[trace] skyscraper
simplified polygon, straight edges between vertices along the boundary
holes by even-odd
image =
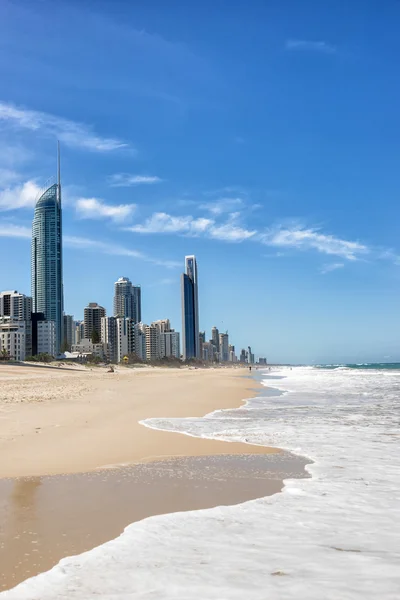
[[[141,290],[140,286],[134,286],[129,279],[125,277],[121,277],[114,285],[114,316],[125,317],[133,319],[135,323],[139,323],[141,320]]]
[[[219,331],[217,327],[215,326],[214,326],[211,331],[212,341],[218,353],[220,352],[220,342]]]
[[[63,338],[63,284],[62,261],[62,219],[61,196],[60,167],[60,155],[58,147],[58,171],[57,182],[46,189],[36,203],[32,228],[31,265],[31,282],[33,313],[43,313],[47,321],[55,322],[56,340],[56,353],[59,353]]]
[[[198,297],[198,285],[197,264],[195,256],[185,256],[185,273],[182,274],[181,279],[182,313],[182,350],[183,360],[194,358],[200,358],[199,320]]]

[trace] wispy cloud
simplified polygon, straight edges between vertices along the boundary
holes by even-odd
[[[22,208],[32,208],[41,190],[34,180],[30,180],[22,184],[7,188],[1,191],[0,192],[0,212],[5,211],[9,211]]]
[[[331,44],[327,42],[323,41],[315,41],[299,39],[288,39],[285,44],[286,49],[292,51],[307,51],[323,53],[328,54],[333,54],[337,52],[337,48]]]
[[[345,266],[344,263],[333,263],[329,264],[326,264],[321,267],[320,272],[322,274],[326,274],[333,271],[343,268]]]
[[[138,224],[128,228],[131,231],[144,234],[163,233],[172,233],[191,234],[196,235],[204,232],[213,224],[212,220],[204,218],[195,218],[191,216],[173,216],[163,212],[156,212],[142,224]]]
[[[322,253],[339,256],[348,260],[356,260],[370,252],[370,249],[365,245],[358,242],[345,240],[330,234],[323,234],[319,230],[310,228],[300,227],[284,228],[286,227],[277,227],[260,234],[259,239],[262,243],[270,246],[281,247],[291,247],[304,250],[311,249],[315,249]]]
[[[128,204],[114,205],[106,204],[103,200],[96,198],[78,198],[75,205],[78,215],[83,219],[103,219],[108,218],[116,222],[121,222],[131,217],[136,208],[136,204]]]
[[[159,183],[163,180],[159,176],[140,175],[134,175],[126,173],[117,173],[110,176],[108,180],[109,184],[113,187],[128,187],[140,185],[144,184],[149,185]]]
[[[109,255],[120,256],[124,256],[142,260],[153,264],[163,266],[169,268],[176,268],[182,265],[181,263],[173,260],[161,259],[151,257],[139,251],[112,243],[67,235],[63,237],[65,245],[72,247],[93,250]]]
[[[168,268],[177,268],[181,266],[181,262],[165,259],[154,258],[142,252],[110,242],[105,242],[84,237],[64,235],[63,240],[64,245],[68,247],[91,251],[99,252],[106,255],[119,256],[124,256],[140,260]],[[18,225],[5,221],[0,223],[0,237],[30,239],[32,234],[31,228],[22,225]]]
[[[178,234],[188,236],[201,236],[226,241],[236,242],[245,240],[255,235],[257,231],[250,231],[241,227],[237,223],[237,219],[238,213],[232,213],[227,222],[218,224],[212,219],[202,217],[196,218],[192,216],[173,216],[166,213],[155,213],[142,224],[135,225],[126,229],[134,232],[144,234],[153,234],[157,233],[170,234]]]
[[[219,215],[233,211],[237,210],[245,204],[241,198],[222,198],[213,202],[201,204],[199,208],[206,210],[210,212],[214,215]]]
[[[56,137],[63,143],[71,147],[75,147],[97,152],[107,152],[127,148],[128,144],[116,138],[103,137],[95,133],[88,125],[70,120],[50,114],[18,107],[12,104],[4,102],[0,102],[0,119],[4,124],[31,131],[38,132],[46,136],[52,136]]]

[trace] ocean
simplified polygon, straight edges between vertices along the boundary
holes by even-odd
[[[268,392],[248,401],[242,408],[215,412],[203,418],[146,420],[145,426],[199,436],[279,447],[310,459],[312,463],[307,465],[311,478],[287,480],[282,493],[234,506],[157,516],[130,525],[120,537],[81,555],[64,559],[50,571],[28,580],[0,596],[9,600],[86,600],[93,597],[110,600],[154,599],[187,600],[191,598],[223,600],[363,600],[368,599],[399,600],[400,589],[400,365],[377,365],[367,364],[285,368],[256,372]]]

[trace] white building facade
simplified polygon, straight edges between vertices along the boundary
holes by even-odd
[[[40,354],[44,353],[52,356],[56,356],[57,342],[57,338],[56,323],[53,321],[48,321],[44,320],[37,322],[37,353]]]
[[[24,321],[20,321],[6,317],[0,317],[0,354],[5,357],[19,361],[25,360],[26,356],[26,325]]]

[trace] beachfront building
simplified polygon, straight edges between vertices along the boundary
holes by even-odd
[[[25,337],[26,333],[26,321],[14,319],[9,317],[0,317],[0,359],[12,359],[22,361],[26,359],[26,341]]]
[[[168,358],[170,357],[180,359],[180,333],[173,330],[170,330],[162,334],[164,338],[164,344],[165,352],[164,356]]]
[[[211,331],[211,341],[215,347],[216,352],[219,353],[220,351],[220,336],[218,328],[215,326],[214,326]]]
[[[220,333],[219,336],[219,347],[220,361],[223,362],[228,362],[229,358],[229,337],[227,333]]]
[[[15,290],[11,291],[5,291],[0,293],[0,318],[5,320],[3,322],[10,321],[8,322],[14,321],[23,322],[25,325],[25,356],[30,356],[32,353],[32,322],[31,318],[32,308],[32,298],[21,293]]]
[[[44,319],[36,321],[36,327],[37,331],[36,336],[36,352],[33,354],[47,354],[54,357],[58,355],[57,346],[57,329],[55,321],[48,321]]]
[[[117,324],[117,319],[114,315],[109,317],[105,316],[101,318],[100,335],[101,341],[104,345],[106,354],[106,357],[109,362],[116,363],[118,362],[118,347]]]
[[[118,317],[116,320],[117,345],[116,350],[116,354],[117,362],[123,361],[124,357],[129,357],[129,355],[135,354],[135,347],[134,326],[135,324],[133,319],[129,318]]]
[[[124,317],[131,318],[136,323],[141,322],[141,290],[140,286],[134,286],[127,277],[121,277],[114,283],[114,294],[113,311],[115,317]]]
[[[160,353],[160,333],[159,329],[156,325],[152,324],[150,325],[145,325],[146,349],[146,360],[148,361],[157,360],[161,358]]]
[[[75,321],[74,323],[74,327],[75,331],[74,336],[75,337],[74,344],[79,344],[82,338],[83,340],[84,336],[84,322],[82,321]]]
[[[102,360],[106,360],[106,351],[105,344],[101,343],[93,343],[91,339],[82,338],[79,344],[74,344],[72,347],[72,353],[78,358],[86,358],[90,356],[94,356],[99,358]]]
[[[106,316],[106,312],[105,308],[94,302],[90,302],[84,310],[84,339],[91,339],[96,343],[100,342],[101,330],[101,321],[102,317]]]
[[[142,360],[146,360],[146,328],[147,326],[143,323],[138,323],[134,325],[134,341],[135,345],[134,347],[134,351],[138,359]]]
[[[252,365],[253,364],[255,364],[255,356],[252,352],[252,350],[250,346],[248,346],[248,351],[247,355],[248,359],[248,363]]]
[[[61,196],[60,169],[59,152],[58,155],[58,180],[43,192],[36,203],[32,228],[31,257],[31,275],[32,313],[44,313],[46,321],[55,322],[56,334],[56,350],[59,351],[63,340],[63,282],[62,259],[62,219]]]
[[[202,358],[204,361],[213,362],[215,358],[216,352],[214,344],[210,341],[209,342],[205,342],[204,341],[202,350],[203,354],[202,353]]]
[[[64,350],[71,350],[72,345],[76,343],[76,329],[74,320],[72,315],[68,315],[64,314],[63,319],[64,320],[63,331],[64,336],[63,343]]]
[[[199,317],[198,294],[198,279],[197,262],[194,255],[185,256],[185,273],[182,274],[181,279],[182,318],[182,356],[184,360],[196,358],[200,358]]]
[[[239,359],[240,363],[246,363],[247,361],[247,354],[245,349],[242,349],[240,354],[240,358]]]

